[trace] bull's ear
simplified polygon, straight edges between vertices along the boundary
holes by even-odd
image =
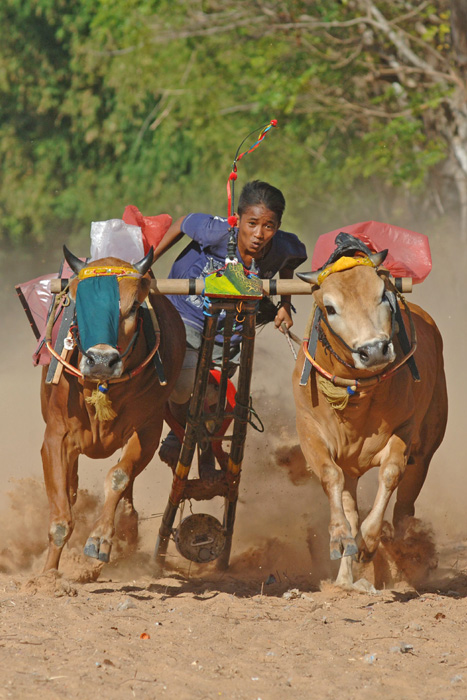
[[[63,247],[63,251],[65,259],[72,270],[77,276],[82,269],[87,264],[81,260],[77,257],[64,245]]]
[[[309,271],[311,272],[301,273],[296,273],[298,277],[302,280],[311,284],[312,285],[316,285],[318,284],[318,280],[319,272],[313,272]]]
[[[152,245],[150,249],[144,258],[137,262],[132,264],[133,266],[143,277],[153,264],[154,249]]]
[[[373,263],[375,267],[377,267],[383,263],[388,253],[387,249],[384,250],[377,253],[371,254],[368,256],[369,258]]]

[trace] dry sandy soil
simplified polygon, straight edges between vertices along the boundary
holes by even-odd
[[[189,564],[172,547],[164,579],[154,577],[152,553],[170,482],[170,472],[156,457],[136,483],[135,500],[142,519],[137,552],[115,545],[112,562],[99,570],[80,553],[101,495],[104,475],[109,464],[82,460],[76,534],[63,556],[62,572],[41,575],[46,544],[47,506],[42,482],[39,452],[43,428],[38,401],[39,372],[29,364],[34,341],[18,303],[12,296],[1,324],[8,342],[1,345],[0,377],[2,384],[2,483],[0,501],[0,698],[31,699],[135,698],[272,700],[312,698],[369,699],[450,699],[467,697],[467,546],[465,520],[464,427],[466,375],[462,340],[466,334],[465,283],[452,273],[458,261],[435,239],[432,243],[435,265],[431,276],[411,297],[432,313],[443,332],[450,399],[450,422],[445,440],[435,457],[413,521],[404,541],[394,541],[388,526],[375,563],[358,573],[375,586],[358,592],[338,589],[331,584],[335,571],[328,560],[327,505],[319,485],[307,475],[297,445],[290,385],[293,360],[285,340],[267,329],[258,336],[253,392],[255,406],[266,425],[266,434],[249,433],[242,477],[231,566],[226,573]],[[361,488],[361,501],[367,506],[374,493],[375,474],[369,474]],[[300,300],[295,331],[301,335],[307,316],[307,301]],[[212,503],[192,506],[220,517],[220,506]],[[16,276],[16,283],[40,272]]]

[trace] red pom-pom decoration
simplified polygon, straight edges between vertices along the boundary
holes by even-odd
[[[233,171],[232,171],[229,176],[229,180],[237,180],[237,173]]]
[[[276,125],[277,127],[277,119],[272,119],[270,123],[271,125],[275,127]]]
[[[234,227],[237,225],[238,221],[238,217],[235,215],[230,215],[227,220],[229,225],[229,226]]]

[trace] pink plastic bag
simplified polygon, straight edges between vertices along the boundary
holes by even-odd
[[[125,209],[122,218],[125,223],[138,226],[142,229],[144,248],[144,253],[147,254],[152,245],[156,249],[172,222],[172,217],[167,214],[162,214],[155,216],[143,216],[137,207],[133,205],[128,205]]]
[[[421,283],[433,268],[428,236],[392,225],[374,221],[368,221],[345,226],[325,234],[319,237],[314,250],[312,260],[312,270],[315,271],[322,267],[335,249],[335,238],[341,232],[351,234],[360,240],[374,252],[389,249],[384,265],[394,277],[411,277],[414,283]]]

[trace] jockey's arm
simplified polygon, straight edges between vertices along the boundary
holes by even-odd
[[[293,325],[291,305],[291,295],[281,296],[281,303],[274,321],[275,327],[284,332],[280,325],[284,322],[287,328],[291,328]],[[279,279],[292,279],[294,274],[293,268],[284,268],[279,271]]]
[[[181,225],[186,216],[182,216],[171,224],[155,251],[153,261],[155,261],[182,238],[184,234],[181,229]]]

